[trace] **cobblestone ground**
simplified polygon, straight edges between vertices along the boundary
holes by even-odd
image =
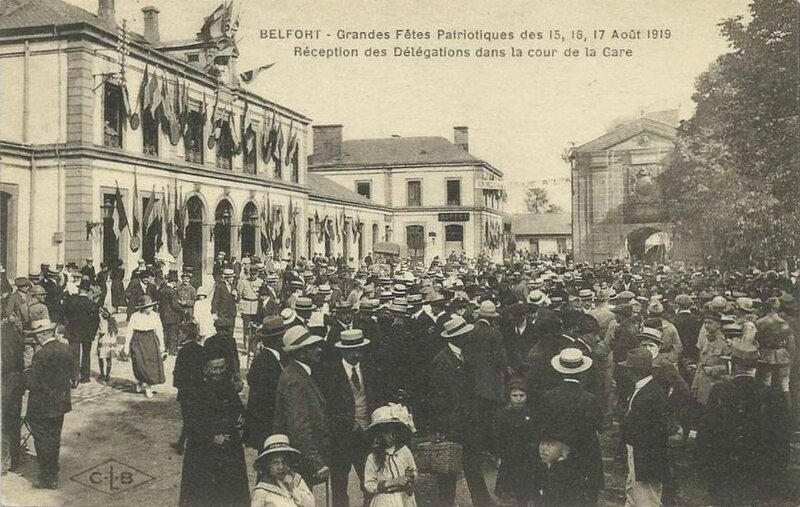
[[[155,397],[150,399],[135,393],[130,363],[114,361],[110,386],[96,382],[96,358],[93,357],[93,380],[73,391],[73,411],[66,416],[62,440],[60,488],[54,491],[32,489],[37,470],[32,441],[28,441],[28,457],[19,471],[9,473],[2,478],[2,506],[26,505],[45,506],[58,505],[81,506],[149,506],[176,505],[178,500],[182,460],[168,445],[177,438],[180,428],[180,414],[170,379],[175,358],[169,357],[165,365],[168,383],[157,387]],[[625,462],[613,459],[617,438],[616,429],[602,435],[603,452],[607,486],[601,497],[601,505],[616,506],[624,505]],[[692,472],[691,453],[689,448],[674,448],[676,473],[680,487],[677,498],[677,505],[695,506],[708,505],[708,500],[697,477]],[[152,480],[131,489],[121,483],[111,484],[98,475],[91,477],[100,483],[96,490],[79,482],[82,473],[111,459],[150,476]],[[793,463],[785,489],[780,494],[784,500],[780,505],[800,505],[800,436],[795,434],[793,449]],[[435,480],[430,476],[422,476],[418,486],[417,499],[420,507],[434,506]],[[463,477],[458,484],[457,502],[462,506],[471,505]],[[356,479],[353,475],[351,482],[351,498],[353,505],[362,505]],[[496,472],[491,464],[486,465],[487,484],[493,489]],[[324,488],[318,487],[315,491],[319,506],[325,506]],[[248,465],[255,459],[255,451],[246,450]],[[253,485],[254,475],[251,469],[249,482]],[[124,318],[120,316],[120,326],[124,329]],[[90,474],[82,474],[85,483]]]

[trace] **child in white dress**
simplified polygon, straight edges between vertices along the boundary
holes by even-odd
[[[372,415],[372,422],[368,429],[374,439],[373,450],[366,460],[364,476],[364,487],[371,496],[370,507],[417,507],[413,491],[413,485],[418,475],[413,455],[405,443],[414,428],[413,421],[409,412],[403,405],[390,404],[375,410]]]

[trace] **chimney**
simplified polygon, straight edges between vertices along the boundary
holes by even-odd
[[[142,7],[144,22],[144,38],[151,44],[158,44],[160,40],[158,18],[159,10],[154,6]]]
[[[455,126],[454,129],[454,144],[458,146],[464,150],[468,152],[469,151],[468,134],[468,126]]]
[[[343,125],[313,125],[313,162],[316,164],[330,162],[341,159],[342,151],[342,139]]]
[[[98,5],[98,17],[103,21],[112,25],[116,25],[115,18],[115,0],[99,0]]]

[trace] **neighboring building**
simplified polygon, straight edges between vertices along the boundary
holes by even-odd
[[[658,232],[672,233],[671,226],[664,221],[663,204],[656,178],[664,170],[666,158],[673,151],[679,112],[673,110],[648,114],[636,119],[622,122],[600,137],[570,150],[569,159],[572,165],[572,228],[575,260],[581,261],[599,262],[610,257],[629,257],[640,259],[645,257],[645,240]],[[659,249],[654,249],[647,254],[652,256]]]
[[[391,222],[370,224],[372,243],[379,239],[394,241],[406,250],[402,252],[417,261],[428,263],[436,256],[446,257],[454,253],[475,257],[483,253],[496,260],[501,259],[510,238],[510,219],[503,211],[504,202],[503,173],[491,164],[474,156],[469,152],[467,127],[455,127],[453,143],[441,137],[424,137],[342,140],[343,127],[339,125],[314,125],[313,156],[309,164],[309,174],[322,175],[364,197],[378,206],[392,211]]]
[[[512,232],[517,252],[525,251],[546,256],[556,254],[563,259],[567,254],[572,252],[572,230],[571,215],[567,213],[550,213],[538,214],[527,213],[513,215]]]
[[[128,273],[140,258],[152,261],[157,252],[171,252],[178,268],[208,277],[218,251],[239,258],[245,254],[305,255],[311,248],[308,241],[321,226],[309,218],[335,204],[351,232],[336,235],[328,251],[354,257],[364,229],[387,220],[388,209],[347,192],[339,192],[321,176],[306,180],[308,117],[240,87],[236,64],[237,51],[224,16],[210,16],[193,41],[160,41],[158,9],[143,7],[144,36],[122,28],[115,18],[114,0],[99,0],[97,15],[60,0],[10,0],[0,3],[0,261],[12,277],[38,271],[39,263],[75,262],[81,265],[87,256],[106,263],[123,262]],[[121,228],[119,206],[124,205],[130,227]],[[146,70],[149,79],[141,97],[140,88]],[[283,141],[270,144],[270,132]],[[352,226],[360,220],[371,226]]]

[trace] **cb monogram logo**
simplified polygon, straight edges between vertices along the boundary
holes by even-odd
[[[115,495],[124,491],[127,491],[153,480],[154,478],[145,473],[112,458],[102,463],[71,477],[72,480],[92,489],[102,492],[109,495]]]

